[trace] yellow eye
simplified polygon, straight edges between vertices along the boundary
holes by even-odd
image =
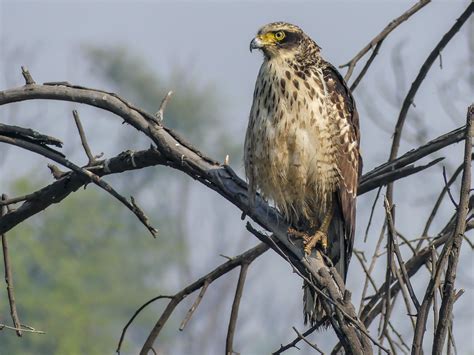
[[[275,33],[275,36],[276,40],[280,41],[284,39],[285,37],[285,33],[283,31],[279,31]]]

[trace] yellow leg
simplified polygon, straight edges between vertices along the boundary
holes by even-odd
[[[328,237],[327,235],[329,228],[333,215],[333,207],[332,202],[329,207],[328,211],[324,217],[320,227],[311,237],[306,233],[298,231],[290,227],[288,230],[289,234],[297,238],[302,238],[304,241],[304,249],[305,255],[309,255],[314,248],[319,244],[321,245],[324,251],[326,251],[328,244]]]

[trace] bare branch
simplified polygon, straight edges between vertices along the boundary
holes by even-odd
[[[178,304],[191,293],[204,286],[205,283],[211,283],[225,274],[237,267],[243,265],[243,263],[249,263],[268,250],[268,246],[262,243],[222,264],[207,274],[186,287],[174,295],[164,311],[150,333],[141,350],[140,355],[146,355],[152,346],[155,340],[160,333],[164,325]]]
[[[433,351],[439,354],[442,349],[446,335],[446,327],[447,319],[452,312],[455,272],[460,248],[462,241],[462,237],[466,228],[466,219],[469,203],[471,157],[472,145],[471,141],[472,133],[471,128],[472,119],[474,116],[474,106],[472,105],[468,108],[466,129],[464,163],[460,202],[456,217],[455,226],[450,239],[444,246],[437,263],[435,273],[428,285],[417,319],[416,327],[412,347],[412,354],[421,354],[423,341],[429,309],[433,300],[434,293],[440,282],[441,276],[445,266],[449,259],[447,274],[443,291],[443,298],[439,320],[433,347]],[[443,339],[435,339],[441,335]]]
[[[388,229],[393,248],[398,261],[403,278],[406,285],[408,289],[408,291],[417,311],[420,309],[420,305],[412,287],[410,279],[407,274],[404,262],[402,258],[400,250],[398,246],[397,235],[395,231],[394,223],[391,214],[392,207],[390,205],[387,199],[385,199],[385,206],[387,217]]]
[[[129,320],[124,327],[122,331],[116,351],[117,354],[120,354],[121,348],[126,332],[131,324],[134,320],[141,312],[142,310],[152,303],[153,303],[158,300],[163,299],[171,299],[174,297],[172,296],[165,295],[161,295],[151,299],[145,303],[136,310],[134,314]]]
[[[239,309],[241,299],[248,269],[250,263],[247,262],[242,264],[240,271],[237,285],[231,312],[226,340],[226,355],[231,355],[234,353],[233,348],[233,342],[237,320]]]
[[[312,343],[308,340],[307,340],[305,336],[298,331],[295,327],[292,327],[292,328],[295,332],[297,334],[298,338],[302,340],[319,353],[322,354],[324,354],[323,351],[322,351],[318,348],[316,344]]]
[[[443,177],[445,185],[445,187],[447,190],[448,195],[452,203],[455,207],[455,208],[459,208],[458,207],[455,201],[453,196],[452,195],[450,188],[448,184],[448,180],[446,174],[446,170],[444,166],[443,168]]]
[[[348,81],[351,76],[354,69],[359,60],[372,48],[376,47],[380,43],[397,27],[411,16],[430,2],[430,0],[421,0],[413,6],[399,17],[393,20],[376,36],[363,48],[356,54],[356,56],[347,63],[339,66],[341,68],[348,67],[348,70],[344,78],[346,82]],[[367,67],[364,67],[365,71],[367,71]]]
[[[2,135],[14,138],[19,138],[32,141],[33,142],[45,146],[49,145],[53,145],[57,147],[62,147],[63,142],[57,138],[42,134],[32,129],[0,123],[0,135]]]
[[[396,158],[400,144],[403,126],[409,109],[417,92],[425,78],[433,63],[444,48],[460,29],[470,16],[474,10],[474,3],[471,3],[456,21],[454,25],[449,30],[442,38],[429,55],[421,67],[417,76],[413,82],[403,102],[395,128],[394,136],[390,154],[390,161]],[[392,202],[389,197],[389,202]]]
[[[59,202],[90,181],[77,172],[72,172],[68,174],[61,173],[57,181],[39,190],[28,195],[19,197],[18,199],[26,197],[26,201],[17,209],[8,213],[0,219],[0,233],[4,233],[31,216],[45,209],[51,205]],[[94,166],[94,173],[98,176],[102,176],[132,170],[154,165],[163,162],[162,155],[152,147],[152,149],[136,152],[132,155],[131,151],[122,152],[115,157],[97,162],[98,165]]]
[[[7,292],[10,308],[10,312],[14,326],[16,329],[16,333],[20,338],[22,335],[21,322],[20,322],[17,311],[16,306],[13,283],[13,279],[8,249],[8,243],[6,234],[1,234],[2,247],[4,264],[4,269]],[[0,209],[0,216],[4,216],[6,207],[2,206]],[[3,193],[0,200],[6,200],[9,198]]]
[[[368,69],[377,55],[381,46],[383,42],[382,38],[376,45],[371,54],[371,55],[367,61],[359,74],[350,87],[351,92],[354,92],[357,87],[362,79],[365,75],[367,73]]]
[[[165,97],[163,99],[160,105],[159,111],[155,114],[156,117],[158,121],[159,122],[163,121],[164,117],[164,111],[173,94],[173,91],[169,91]]]
[[[286,345],[281,345],[279,349],[276,351],[272,353],[272,355],[276,355],[281,354],[288,349],[296,347],[296,344],[302,340],[302,337],[298,336],[291,342]],[[327,322],[328,319],[326,315],[318,322],[302,334],[303,337],[306,337],[311,334],[320,327]]]
[[[89,145],[86,138],[85,134],[80,118],[79,114],[77,110],[73,110],[73,116],[80,136],[81,142],[81,143],[88,158],[88,162],[87,166],[91,166],[94,165],[96,160],[91,152]]]
[[[464,156],[463,173],[461,187],[461,193],[457,211],[457,216],[455,230],[449,244],[449,258],[443,288],[443,294],[438,325],[436,329],[436,334],[434,338],[433,349],[433,354],[442,354],[444,343],[446,337],[449,321],[452,317],[452,310],[456,295],[454,287],[456,276],[456,271],[458,263],[460,250],[463,238],[466,228],[466,219],[469,207],[469,194],[471,183],[471,164],[472,142],[472,122],[474,119],[474,104],[468,108],[467,116],[465,149]]]
[[[114,190],[115,189],[97,175],[76,165],[68,160],[64,158],[62,154],[51,149],[34,143],[17,138],[13,138],[2,136],[0,134],[0,142],[2,142],[14,145],[41,155],[50,159],[74,171],[79,174],[84,178],[91,181],[113,196],[133,212],[138,218],[147,228],[152,235],[152,236],[156,237],[157,231],[154,227],[149,224],[147,216],[143,212],[134,202],[130,203],[127,199]]]
[[[464,165],[460,165],[453,174],[449,180],[445,185],[439,195],[428,218],[422,233],[423,236],[427,236],[430,227],[433,220],[436,215],[439,208],[444,197],[447,192],[448,188],[454,183],[458,176],[462,171]],[[415,249],[418,250],[421,246],[423,240],[420,240]],[[471,161],[474,157],[474,155],[471,155]]]
[[[198,296],[195,301],[191,307],[188,311],[179,328],[180,331],[184,330],[184,329],[196,310],[200,303],[209,285],[209,282],[204,282],[204,284]]]
[[[19,326],[21,327],[14,327],[3,324],[0,323],[0,330],[5,329],[13,330],[17,332],[25,332],[39,334],[47,334],[43,331],[37,330],[34,328],[28,326],[22,325]]]
[[[393,175],[395,171],[399,171],[401,168],[406,167],[420,159],[445,147],[463,140],[465,136],[465,126],[463,126],[450,132],[442,135],[415,149],[411,150],[398,158],[383,164],[377,167],[365,174],[360,178],[360,184],[357,193],[362,194],[383,185],[380,181],[384,179],[388,176]],[[435,160],[436,162],[440,160]]]
[[[30,73],[29,72],[28,68],[24,66],[21,67],[22,73],[22,74],[25,80],[25,84],[27,85],[31,85],[35,84],[35,82],[32,77]]]

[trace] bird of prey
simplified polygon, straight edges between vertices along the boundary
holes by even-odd
[[[359,148],[360,139],[358,114],[350,91],[337,69],[321,57],[319,46],[297,26],[283,22],[274,22],[262,27],[250,44],[250,50],[257,49],[262,50],[264,58],[257,78],[245,141],[244,154],[245,170],[249,185],[249,198],[252,205],[257,189],[265,199],[272,201],[292,226],[288,231],[290,236],[303,238],[304,252],[308,256],[316,247],[327,254],[345,281],[352,250],[354,236],[357,187],[362,163]],[[304,289],[304,308],[305,322],[315,323],[323,317],[322,309],[313,291],[306,285]]]

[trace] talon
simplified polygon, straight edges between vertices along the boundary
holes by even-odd
[[[304,238],[309,236],[305,233],[297,230],[291,227],[289,227],[287,231],[288,234],[294,237],[299,238]]]
[[[304,251],[306,256],[310,255],[313,249],[319,244],[321,245],[324,252],[326,252],[328,243],[327,236],[327,234],[321,231],[316,231],[316,233],[312,236],[304,238]]]

